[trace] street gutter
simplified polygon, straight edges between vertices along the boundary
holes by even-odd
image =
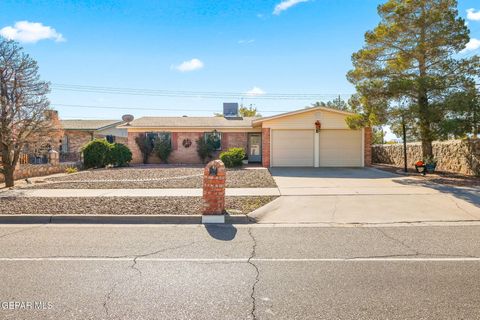
[[[202,215],[0,215],[0,224],[202,224]],[[246,215],[226,215],[225,219],[227,224],[244,224],[255,223]]]

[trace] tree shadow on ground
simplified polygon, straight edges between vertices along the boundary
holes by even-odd
[[[234,239],[237,233],[237,228],[236,228],[231,224],[206,224],[205,227],[206,230],[212,238],[223,241],[230,241]]]
[[[449,194],[457,198],[465,201],[475,206],[480,208],[480,188],[476,187],[459,187],[444,185],[424,180],[414,179],[392,179],[393,182],[404,185],[413,186],[417,186],[429,188],[436,190],[443,193]]]

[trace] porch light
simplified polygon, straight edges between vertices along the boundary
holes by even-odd
[[[319,120],[318,119],[315,123],[316,133],[319,133],[321,128],[321,124]]]

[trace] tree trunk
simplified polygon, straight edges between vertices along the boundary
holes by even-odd
[[[432,138],[433,134],[432,133],[430,117],[431,117],[430,111],[430,107],[426,91],[421,88],[418,101],[419,109],[419,114],[420,136],[422,144],[422,154],[423,160],[433,157]]]
[[[426,139],[422,138],[422,155],[424,160],[433,157],[433,150],[432,143],[431,139]]]
[[[6,187],[13,187],[14,185],[14,174],[16,165],[16,161],[14,160],[18,159],[18,157],[14,157],[16,156],[6,148],[5,147],[2,151],[1,159],[2,159],[1,165],[2,167],[2,171],[4,176],[5,182]]]
[[[3,171],[5,182],[6,187],[13,187],[14,185],[14,166],[13,168],[9,165],[7,165],[3,167]]]

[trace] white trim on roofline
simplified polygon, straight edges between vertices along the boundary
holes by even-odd
[[[314,107],[310,108],[306,108],[292,111],[272,116],[259,118],[252,121],[253,125],[262,123],[262,122],[271,120],[284,117],[300,114],[309,112],[314,111],[322,110],[328,112],[332,112],[347,115],[354,115],[355,113],[344,111],[339,110],[331,108],[323,107]]]

